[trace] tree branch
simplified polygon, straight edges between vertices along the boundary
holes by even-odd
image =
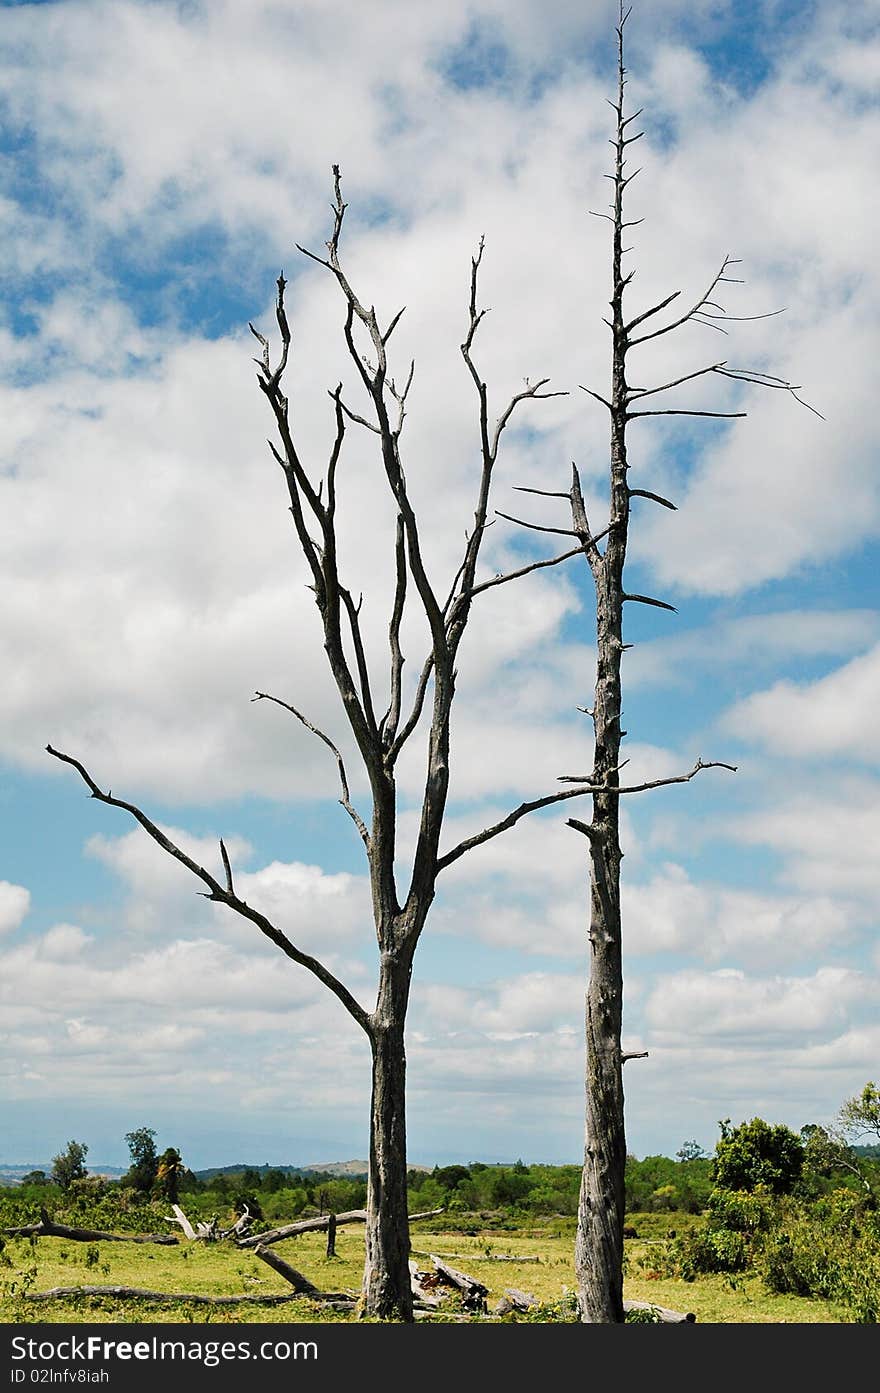
[[[437,862],[438,873],[474,847],[491,839],[510,828],[524,816],[537,810],[577,796],[597,791],[596,787],[586,786],[523,803],[499,822],[475,835],[465,839],[448,852],[440,857]]]
[[[525,520],[518,518],[496,509],[494,513],[498,516],[529,529],[558,535],[575,536],[579,535],[575,529],[567,529],[552,527],[531,523]]]
[[[97,801],[129,812],[160,847],[189,870],[209,888],[206,898],[226,905],[254,924],[290,958],[311,972],[337,997],[368,1036],[372,1037],[372,1018],[351,993],[318,959],[301,951],[264,915],[219,883],[213,875],[197,863],[163,833],[139,807],[102,791],[80,761],[47,745],[47,753],[75,768]]]
[[[396,526],[395,547],[396,582],[392,614],[389,625],[390,669],[390,694],[389,705],[380,725],[380,734],[384,748],[390,749],[396,735],[401,713],[403,656],[400,645],[400,631],[405,606],[407,579],[404,524],[402,516],[398,514]]]
[[[684,775],[665,778],[631,786],[617,787],[604,784],[580,787],[573,791],[578,794],[585,792],[600,792],[604,794],[621,795],[645,791],[661,787],[688,782],[704,769],[719,767],[736,773],[738,767],[721,761],[704,762],[699,758],[693,769]],[[584,781],[583,776],[560,776],[560,782],[571,782],[582,785]]]
[[[622,593],[620,598],[624,601],[636,602],[663,609],[677,614],[677,609],[672,605],[666,602],[650,597],[644,596],[637,594]]]
[[[579,545],[553,558],[537,561],[527,565],[513,572],[497,575],[491,579],[476,585],[470,590],[470,595],[474,596],[492,587],[523,576],[536,569],[551,567],[582,553],[583,547]],[[605,533],[600,534],[596,537],[591,539],[594,543],[607,534],[607,528]]]
[[[643,315],[630,322],[625,328],[628,341],[627,346],[631,347],[670,332],[685,323],[699,313],[702,307],[709,302],[709,297],[719,282],[730,279],[723,274],[730,265],[738,264],[737,260],[726,255],[721,266],[706,291],[692,307],[678,319],[652,332],[633,339],[628,339],[629,331],[643,319],[663,308],[681,292],[675,293]]]
[[[662,496],[650,491],[641,489],[629,489],[629,497],[643,497],[651,500],[671,510],[677,510],[677,505]]]
[[[299,711],[290,704],[274,696],[257,691],[251,701],[267,700],[279,705],[289,712],[330,749],[336,759],[342,794],[339,801],[354,823],[368,852],[370,848],[370,836],[365,824],[351,803],[348,783],[344,763],[340,752],[334,742]]]

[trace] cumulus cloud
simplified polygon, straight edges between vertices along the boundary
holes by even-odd
[[[722,726],[746,741],[758,744],[775,754],[804,760],[843,759],[875,765],[880,761],[880,740],[875,715],[880,703],[880,648],[879,644],[815,682],[806,683],[781,681],[764,691],[755,693],[735,705],[722,718]]]
[[[870,647],[880,628],[880,612],[873,609],[854,610],[790,610],[773,614],[747,615],[732,619],[721,619],[674,637],[663,637],[639,643],[627,662],[626,679],[629,687],[673,686],[686,687],[699,683],[707,672],[746,667],[750,675],[779,663],[821,657],[850,657],[854,650]],[[736,719],[737,706],[724,726],[747,738],[761,730]]]
[[[0,881],[0,934],[9,932],[17,928],[22,922],[28,913],[30,906],[30,893],[27,888],[5,881]]]
[[[713,972],[688,971],[667,976],[658,981],[645,1004],[645,1017],[660,1038],[721,1041],[741,1038],[745,1043],[777,1040],[783,1043],[814,1037],[817,1033],[845,1026],[850,1008],[868,1008],[876,990],[876,983],[850,968],[821,968],[811,977],[752,979],[739,969],[719,969]]]

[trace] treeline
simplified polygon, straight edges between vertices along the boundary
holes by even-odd
[[[273,1222],[365,1207],[366,1177],[323,1172],[298,1173],[291,1168],[251,1167],[195,1175],[173,1145],[159,1152],[153,1128],[140,1127],[124,1135],[132,1160],[128,1170],[118,1181],[87,1174],[87,1144],[73,1140],[54,1158],[51,1173],[32,1172],[15,1188],[0,1192],[0,1212],[6,1225],[29,1221],[42,1207],[53,1208],[74,1221],[78,1213],[129,1230],[145,1224],[144,1206],[151,1205],[160,1222],[169,1205],[183,1200],[194,1218],[240,1216],[246,1211],[253,1220]],[[838,1192],[853,1192],[868,1211],[880,1206],[880,1147],[865,1138],[880,1138],[880,1090],[870,1081],[859,1094],[845,1101],[832,1128],[806,1124],[797,1134],[783,1124],[772,1125],[757,1117],[734,1128],[728,1118],[719,1123],[721,1134],[711,1157],[695,1141],[684,1142],[674,1159],[663,1155],[626,1158],[626,1212],[713,1214],[718,1192],[751,1192],[757,1188],[811,1203]],[[408,1171],[409,1212],[442,1208],[447,1220],[472,1215],[484,1221],[491,1215],[573,1218],[577,1213],[581,1166],[526,1164],[520,1160],[511,1165],[476,1162]]]

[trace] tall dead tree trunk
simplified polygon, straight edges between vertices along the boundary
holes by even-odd
[[[593,709],[594,739],[593,769],[589,775],[563,776],[561,781],[593,786],[591,823],[569,818],[569,825],[589,839],[589,979],[586,997],[586,1101],[584,1161],[578,1211],[575,1255],[581,1320],[590,1323],[623,1322],[623,1235],[626,1147],[624,1113],[622,1026],[623,991],[619,813],[620,796],[689,781],[704,768],[720,767],[735,771],[734,765],[699,759],[689,773],[625,787],[620,784],[622,697],[623,616],[626,603],[640,603],[675,612],[665,601],[626,592],[624,578],[631,500],[640,497],[674,510],[675,504],[653,492],[630,486],[626,428],[637,416],[682,415],[734,419],[746,412],[679,409],[633,409],[640,401],[711,373],[739,382],[786,391],[807,407],[790,383],[755,370],[730,368],[726,361],[710,364],[657,387],[632,388],[627,381],[628,354],[634,347],[690,323],[705,324],[728,318],[725,309],[712,298],[735,261],[727,255],[707,290],[686,313],[655,330],[634,335],[633,330],[667,308],[681,292],[677,291],[627,321],[623,298],[634,273],[623,270],[625,232],[642,219],[627,221],[624,210],[625,190],[636,174],[626,174],[627,150],[643,133],[630,134],[630,126],[641,112],[625,115],[624,29],[630,13],[621,3],[617,29],[617,100],[610,103],[616,114],[611,212],[595,214],[612,223],[612,285],[610,329],[612,340],[610,395],[584,389],[608,410],[610,425],[609,522],[602,532],[592,535],[576,465],[568,493],[546,495],[569,498],[573,535],[590,565],[596,596],[596,674]],[[604,554],[597,543],[607,537]]]

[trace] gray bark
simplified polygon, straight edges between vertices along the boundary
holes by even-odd
[[[405,1071],[406,1065],[403,1031],[406,1004],[396,999],[393,990],[388,1005],[389,1023],[376,1031],[372,1043],[372,1078],[371,1123],[363,1293],[365,1310],[380,1317],[412,1321],[412,1291],[409,1267],[409,1236],[406,1179]]]
[[[636,602],[675,612],[665,601],[625,592],[624,575],[631,499],[639,496],[674,511],[675,505],[657,493],[628,486],[627,423],[641,416],[681,415],[735,418],[746,413],[679,409],[633,410],[634,403],[711,373],[756,386],[785,391],[813,412],[788,382],[751,369],[729,369],[725,362],[711,364],[656,387],[634,388],[627,383],[627,355],[631,348],[690,323],[711,323],[729,316],[711,297],[734,261],[726,256],[708,289],[682,316],[634,338],[632,331],[663,310],[679,295],[678,291],[626,322],[623,296],[634,272],[623,272],[624,232],[635,223],[624,220],[624,190],[637,171],[625,173],[628,149],[642,133],[631,134],[631,124],[640,113],[625,116],[624,28],[628,15],[621,2],[617,29],[618,53],[615,152],[612,215],[602,213],[613,225],[611,321],[612,365],[610,399],[586,389],[607,408],[610,418],[610,518],[604,555],[589,527],[576,468],[570,494],[573,527],[592,570],[596,593],[597,670],[594,701],[594,765],[588,781],[601,787],[593,793],[593,815],[590,824],[570,819],[569,824],[590,839],[589,980],[586,1001],[586,1093],[585,1148],[575,1252],[581,1320],[617,1324],[625,1318],[622,1291],[624,1184],[626,1153],[622,1067],[625,1059],[645,1056],[621,1054],[623,980],[621,934],[619,796],[688,781],[705,768],[722,767],[735,772],[735,765],[698,759],[690,773],[622,788],[619,777],[622,730],[621,666],[624,604]]]
[[[619,793],[593,794],[593,819],[586,831],[590,842],[590,966],[586,1005],[586,1094],[585,1149],[575,1249],[581,1319],[586,1322],[618,1323],[624,1320],[622,1280],[625,1144],[621,1040],[623,979],[621,951]],[[622,230],[625,153],[623,35],[622,22],[618,31],[620,43],[613,241],[610,520],[604,557],[589,553],[596,587],[597,670],[593,711],[595,737],[593,781],[618,788],[621,739],[621,662],[623,638],[623,576],[629,520],[626,444],[626,331],[623,318]],[[574,525],[588,531],[576,474],[571,488]]]

